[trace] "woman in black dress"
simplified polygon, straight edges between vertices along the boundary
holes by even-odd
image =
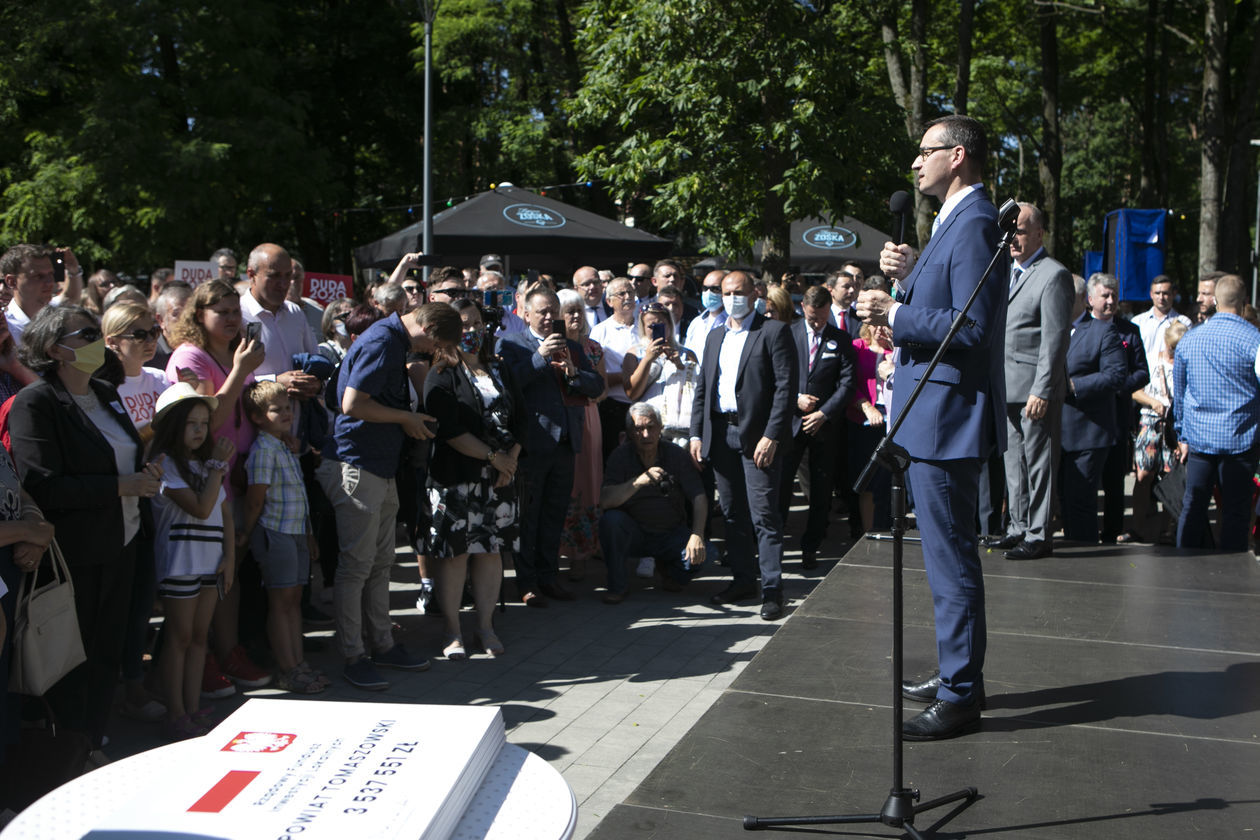
[[[471,568],[473,598],[478,617],[478,642],[491,657],[501,655],[505,649],[493,630],[492,620],[502,581],[501,549],[518,550],[518,499],[514,480],[520,448],[517,420],[521,404],[504,365],[496,357],[478,305],[465,299],[454,302],[462,317],[464,330],[457,358],[437,358],[424,384],[424,411],[437,419],[436,437],[429,466],[428,489],[432,518],[425,554],[441,565],[436,591],[446,623],[445,656],[456,661],[467,657],[460,626],[459,611],[465,578]]]

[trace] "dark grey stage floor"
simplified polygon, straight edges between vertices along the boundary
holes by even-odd
[[[1020,564],[986,554],[988,708],[980,732],[948,741],[905,746],[905,781],[929,800],[966,786],[977,786],[982,797],[939,828],[939,838],[1243,838],[1260,829],[1260,566],[1253,555],[1190,555],[1157,548],[1082,547],[1057,549],[1054,558]],[[720,838],[801,835],[898,837],[900,831],[876,825],[745,832],[742,815],[878,812],[890,790],[891,545],[862,540],[842,559],[719,700],[638,788],[598,825],[591,838]],[[906,675],[925,673],[936,665],[930,599],[917,543],[905,549]],[[948,808],[919,815],[915,827],[928,831]]]

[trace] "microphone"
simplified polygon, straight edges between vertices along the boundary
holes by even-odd
[[[889,210],[899,217],[898,233],[895,243],[899,245],[905,243],[906,218],[909,212],[912,203],[909,194],[903,190],[895,191],[889,198]]]
[[[1014,199],[1008,198],[1004,203],[999,210],[999,214],[998,225],[1000,230],[1007,233],[1011,233],[1016,229],[1020,208],[1018,204]]]

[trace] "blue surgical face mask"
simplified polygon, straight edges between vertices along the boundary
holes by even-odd
[[[728,315],[738,321],[747,316],[752,310],[748,296],[744,295],[724,295],[722,299],[724,307]]]
[[[707,311],[714,312],[722,308],[722,297],[718,292],[710,290],[703,290],[701,298],[702,304]]]
[[[755,303],[755,308],[757,313],[763,315],[767,314],[767,302],[765,298],[758,297]]]

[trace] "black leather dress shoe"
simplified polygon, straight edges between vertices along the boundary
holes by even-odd
[[[939,671],[935,671],[931,677],[920,682],[902,681],[902,697],[915,702],[930,703],[936,702],[940,682]],[[987,704],[982,680],[977,688],[979,707],[982,711],[987,708]]]
[[[570,591],[556,583],[540,583],[538,586],[539,591],[548,598],[559,601],[574,601],[576,596]]]
[[[950,738],[978,728],[981,720],[981,709],[978,701],[965,706],[938,699],[913,718],[902,724],[902,735],[905,740],[916,741],[940,740]]]
[[[767,591],[763,597],[763,602],[760,611],[760,618],[764,620],[771,621],[781,618],[783,613],[782,598],[781,592],[773,591]]]
[[[985,548],[1006,550],[1014,548],[1024,541],[1022,535],[1003,535],[1001,536],[990,536],[983,539],[982,544]]]
[[[818,562],[816,558],[816,551],[812,550],[802,550],[802,556],[801,561],[803,569],[810,570],[816,569],[818,566]]]
[[[757,590],[755,586],[747,586],[732,584],[710,597],[710,603],[718,606],[731,604],[750,599],[757,595]]]
[[[1005,552],[1005,557],[1010,560],[1033,560],[1051,556],[1053,551],[1052,541],[1048,540],[1040,541],[1023,541],[1018,545]]]
[[[920,682],[902,681],[902,697],[916,702],[929,703],[935,702],[940,684],[939,670],[929,678]]]

